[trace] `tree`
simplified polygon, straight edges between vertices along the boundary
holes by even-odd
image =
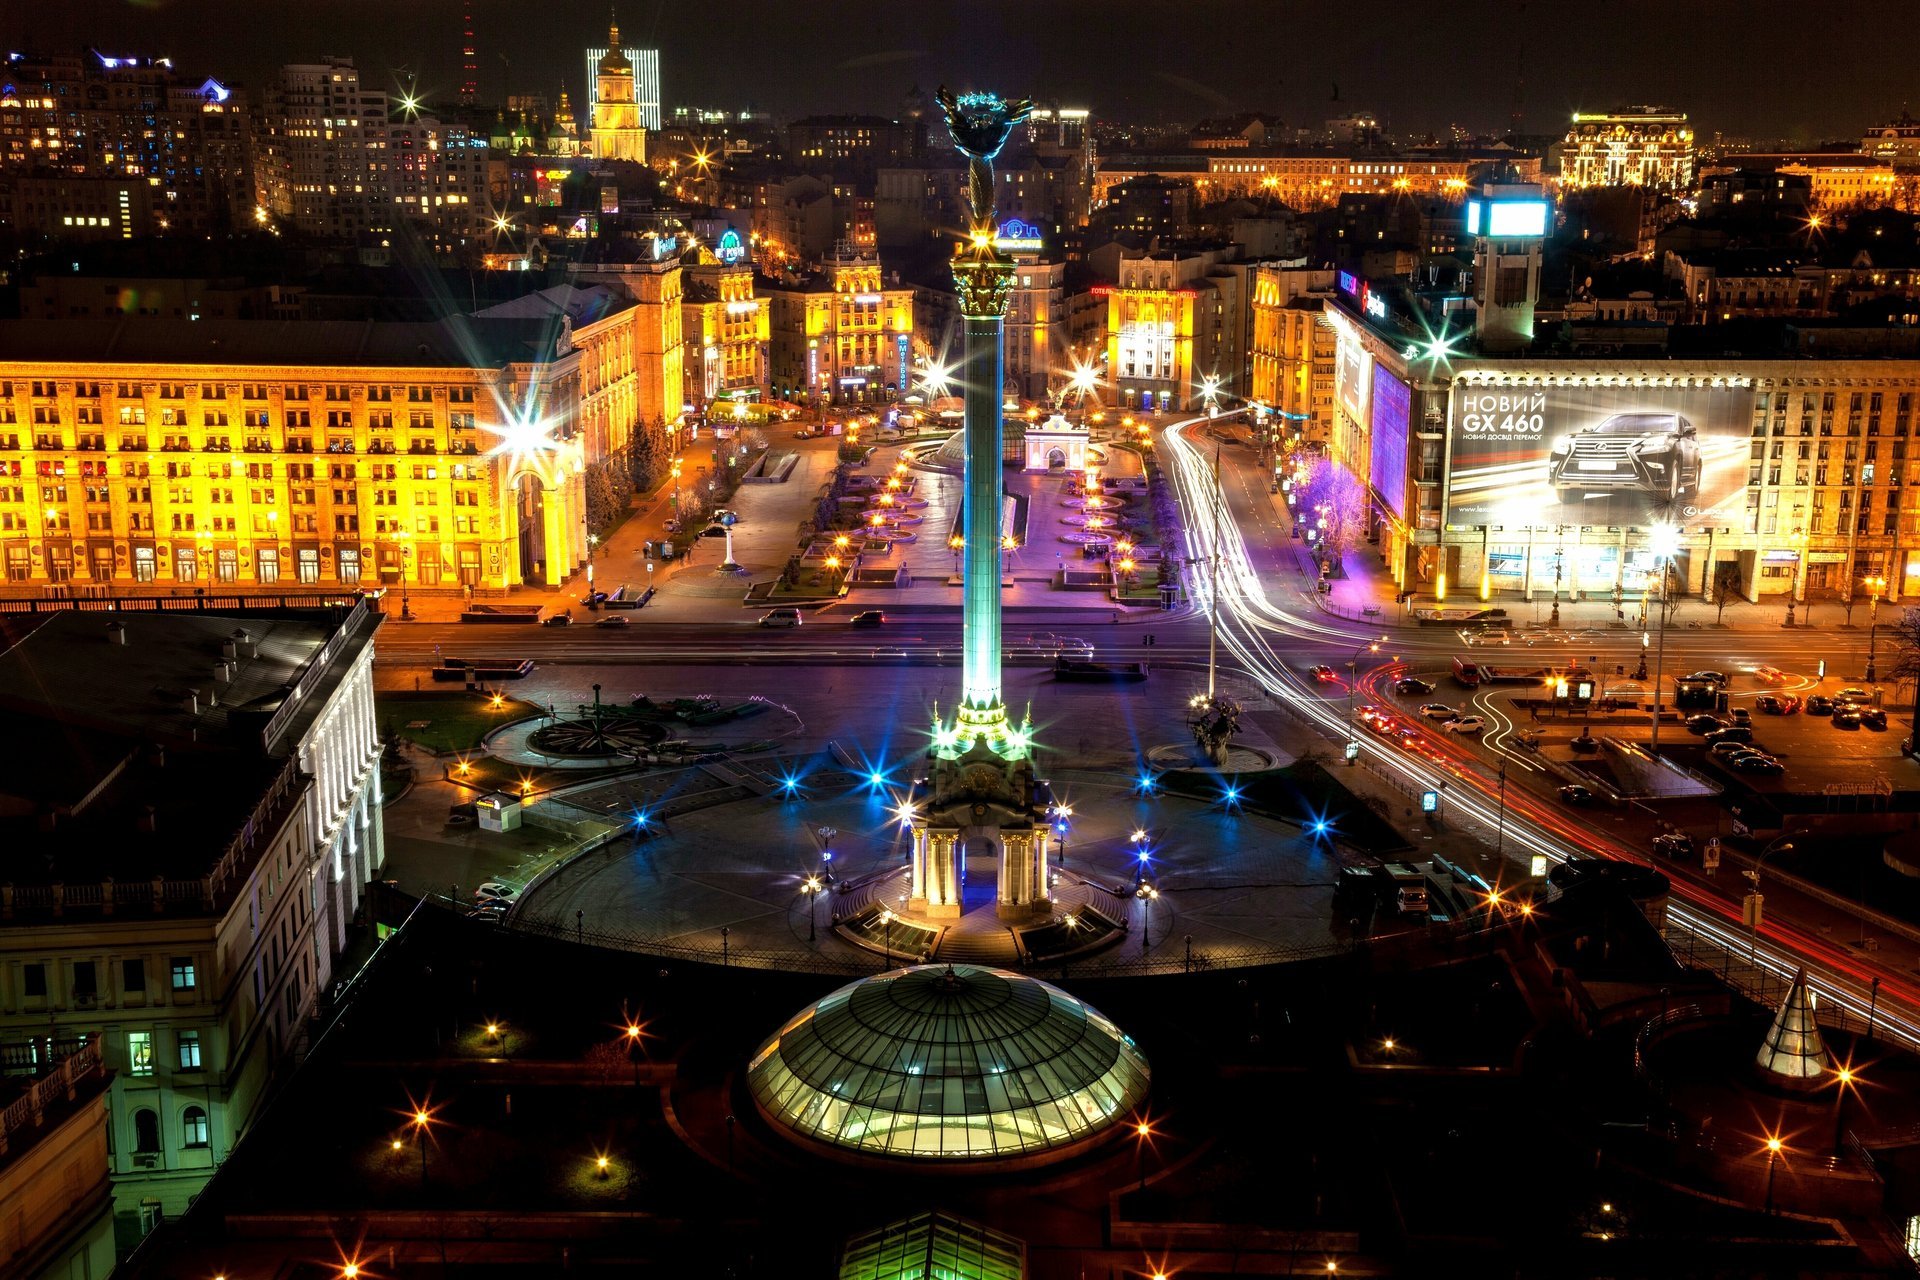
[[[666,477],[671,462],[663,420],[648,424],[645,419],[636,420],[631,444],[628,451],[630,470],[634,485],[642,491],[650,491]]]
[[[1312,542],[1317,553],[1337,563],[1362,540],[1366,530],[1366,490],[1349,471],[1323,456],[1315,456],[1309,460],[1307,477],[1299,489],[1298,518],[1316,532]]]
[[[1909,608],[1902,610],[1899,619],[1888,628],[1897,656],[1893,669],[1896,689],[1901,682],[1912,681],[1914,686],[1914,736],[1920,739],[1920,609]]]
[[[1734,600],[1742,598],[1739,567],[1735,564],[1721,564],[1716,567],[1716,574],[1711,590],[1711,598],[1716,607],[1716,625],[1721,625],[1725,607]]]

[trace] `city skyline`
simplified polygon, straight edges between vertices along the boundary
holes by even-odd
[[[1796,32],[1794,50],[1807,62],[1842,57],[1850,71],[1803,98],[1780,94],[1777,75],[1752,70],[1778,63],[1777,31],[1796,28],[1797,9],[1783,0],[1760,0],[1738,8],[1700,0],[1686,22],[1647,0],[1615,5],[1603,26],[1550,22],[1536,0],[1469,0],[1448,10],[1446,27],[1435,28],[1430,11],[1400,4],[1375,7],[1382,20],[1354,38],[1336,13],[1218,0],[1187,7],[1170,23],[1165,6],[1062,1],[1015,16],[1011,5],[984,12],[947,0],[900,12],[878,7],[848,23],[800,22],[769,0],[744,0],[719,28],[695,28],[661,2],[620,14],[628,43],[661,49],[667,103],[760,108],[783,118],[823,112],[896,113],[908,90],[945,83],[1028,83],[1040,98],[1087,104],[1105,118],[1142,123],[1188,121],[1233,110],[1273,111],[1298,128],[1361,109],[1375,113],[1390,132],[1506,133],[1518,95],[1525,133],[1556,133],[1573,112],[1655,101],[1689,112],[1703,140],[1719,133],[1810,142],[1845,138],[1902,110],[1909,99],[1895,42],[1859,42],[1855,33],[1900,16],[1891,0],[1858,0],[1838,7],[1851,19]],[[406,9],[348,0],[318,9],[222,0],[139,5],[82,0],[71,5],[13,16],[0,29],[7,46],[54,54],[85,46],[159,56],[252,86],[280,65],[335,54],[355,57],[373,86],[397,88],[411,71],[430,102],[455,102],[462,83],[462,6],[450,3]],[[603,36],[608,12],[597,0],[569,0],[547,8],[536,31],[512,5],[474,3],[481,100],[499,102],[508,92],[582,96],[579,49]],[[1689,32],[1710,39],[1719,56],[1702,63]],[[1215,42],[1221,32],[1235,32],[1228,60]]]

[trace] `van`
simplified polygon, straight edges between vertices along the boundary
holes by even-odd
[[[1397,908],[1401,915],[1426,915],[1429,909],[1427,889],[1422,885],[1407,884],[1400,887],[1397,893]]]
[[[801,615],[796,608],[784,607],[770,610],[759,619],[759,626],[771,628],[789,628],[801,626]]]

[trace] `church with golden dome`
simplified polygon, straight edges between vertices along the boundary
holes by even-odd
[[[646,129],[635,55],[658,59],[655,52],[622,49],[616,17],[611,21],[607,49],[591,63],[592,89],[589,138],[591,154],[597,159],[646,163]],[[651,80],[656,98],[658,79],[656,62]]]

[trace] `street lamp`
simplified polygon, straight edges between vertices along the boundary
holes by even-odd
[[[1656,570],[1660,576],[1659,642],[1657,651],[1654,699],[1654,715],[1651,746],[1653,756],[1658,757],[1662,697],[1664,690],[1664,652],[1666,632],[1669,565],[1680,548],[1680,529],[1671,523],[1659,523],[1650,530],[1649,545],[1655,559]]]
[[[1357,663],[1362,652],[1379,653],[1380,645],[1389,637],[1382,635],[1379,640],[1366,643],[1356,648],[1347,665],[1349,673],[1348,686],[1348,711],[1349,741],[1358,740],[1353,728],[1355,710],[1354,703],[1354,694],[1357,681]],[[1349,757],[1349,764],[1353,764],[1353,758]]]
[[[1837,1094],[1835,1108],[1835,1124],[1833,1153],[1836,1159],[1844,1155],[1844,1130],[1847,1104],[1849,1092],[1857,1088],[1858,1073],[1853,1070],[1850,1064],[1842,1064],[1834,1070],[1834,1081]]]
[[[395,537],[400,543],[402,555],[401,583],[402,595],[402,606],[400,616],[402,620],[412,620],[413,616],[410,611],[409,594],[410,563],[412,554],[409,531],[403,528],[396,532]]]
[[[1742,873],[1752,883],[1743,910],[1750,929],[1750,966],[1756,963],[1757,947],[1757,931],[1763,915],[1763,897],[1761,893],[1761,875],[1765,860],[1776,851],[1791,852],[1795,846],[1783,836],[1769,843],[1757,857],[1752,868]]]
[[[1877,611],[1881,596],[1887,583],[1884,577],[1876,575],[1865,578],[1864,583],[1871,588],[1870,613],[1870,632],[1869,651],[1865,673],[1866,682],[1871,683],[1876,681],[1877,628]]]
[[[587,552],[586,573],[587,595],[590,602],[593,596],[595,575],[594,564],[594,551],[599,539],[597,534],[590,532],[586,535]]]
[[[1784,1148],[1782,1140],[1776,1136],[1769,1136],[1765,1142],[1765,1149],[1768,1154],[1765,1212],[1770,1216],[1774,1211],[1774,1185],[1777,1161]]]
[[[1143,905],[1142,954],[1146,954],[1150,947],[1151,913],[1152,906],[1159,896],[1157,887],[1143,884],[1139,892]]]
[[[807,895],[809,907],[809,942],[816,941],[816,914],[815,905],[818,895],[822,890],[823,886],[819,876],[809,876],[803,884],[803,892]]]

